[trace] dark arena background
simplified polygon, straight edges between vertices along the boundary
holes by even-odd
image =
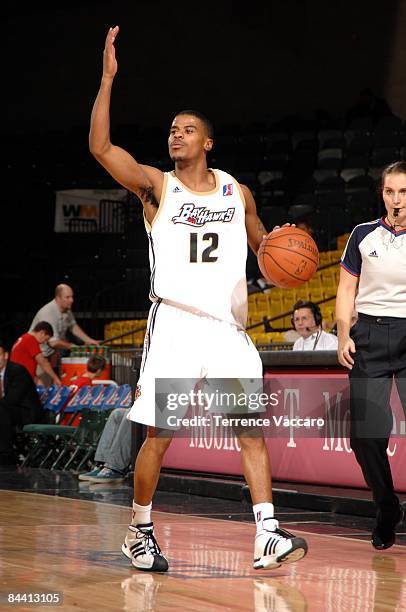
[[[264,283],[253,252],[247,258],[248,333],[260,352],[266,382],[283,393],[285,411],[318,405],[327,423],[318,439],[268,438],[274,477],[274,502],[281,525],[307,539],[310,551],[302,562],[266,572],[252,570],[253,517],[249,490],[242,475],[238,447],[224,434],[211,441],[205,432],[175,440],[165,461],[153,506],[162,548],[174,560],[168,575],[133,570],[120,550],[131,507],[133,463],[146,431],[133,423],[131,466],[119,481],[93,484],[77,478],[93,466],[96,447],[109,413],[108,403],[77,406],[66,412],[67,395],[56,408],[42,397],[53,432],[15,430],[16,464],[0,466],[1,609],[29,610],[35,602],[29,594],[62,594],[63,601],[37,599],[36,608],[59,606],[62,610],[200,610],[364,612],[406,610],[406,540],[404,526],[399,526],[396,546],[378,553],[369,543],[376,511],[348,442],[348,378],[334,351],[292,352],[292,307],[299,298],[317,303],[327,329],[333,329],[340,257],[354,225],[376,219],[385,212],[379,188],[382,169],[391,162],[406,159],[406,2],[294,0],[192,2],[83,0],[78,2],[3,3],[3,97],[7,102],[1,128],[2,187],[1,192],[0,338],[9,349],[29,327],[36,312],[54,297],[55,287],[63,282],[74,289],[74,317],[90,337],[106,342],[103,349],[78,344],[59,364],[63,383],[81,372],[88,357],[96,351],[107,357],[107,376],[123,391],[116,406],[129,407],[134,399],[150,302],[148,244],[140,200],[117,184],[89,153],[89,118],[101,79],[104,41],[109,26],[120,25],[116,46],[118,64],[111,104],[111,141],[129,151],[139,162],[171,171],[167,147],[169,127],[178,110],[197,109],[213,120],[215,134],[208,166],[225,170],[251,189],[266,230],[287,222],[309,227],[320,251],[320,266],[313,278],[296,289],[280,289]],[[397,423],[389,451],[397,494],[406,501],[404,417],[396,391],[390,399]],[[98,413],[97,422],[88,417],[88,409]],[[25,599],[6,599],[26,593]]]

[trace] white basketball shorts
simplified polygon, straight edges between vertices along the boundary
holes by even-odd
[[[261,359],[257,350],[247,334],[230,323],[218,320],[208,316],[203,316],[160,302],[152,304],[149,314],[140,374],[135,401],[128,415],[128,419],[145,425],[156,426],[156,418],[155,379],[189,379],[193,380],[210,379],[251,379],[262,380],[263,371]]]

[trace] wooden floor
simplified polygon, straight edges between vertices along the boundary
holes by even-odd
[[[295,529],[295,533],[306,536],[310,552],[302,561],[275,570],[255,572],[252,568],[253,540],[255,527],[251,524],[159,512],[154,514],[157,538],[170,560],[170,572],[164,575],[154,575],[135,571],[120,551],[129,515],[129,509],[108,504],[20,492],[0,491],[1,610],[33,610],[96,611],[101,610],[141,612],[164,611],[208,612],[227,611],[284,612],[289,611],[308,612],[378,612],[406,610],[406,547],[398,545],[378,555],[367,541],[309,533]],[[24,605],[5,606],[5,594],[10,593],[63,593],[63,604],[59,607]]]

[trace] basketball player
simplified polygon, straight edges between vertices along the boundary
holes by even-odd
[[[383,171],[381,185],[386,214],[380,219],[356,226],[350,236],[342,256],[340,279],[336,301],[338,336],[339,340],[338,357],[341,364],[350,370],[351,445],[377,506],[376,523],[372,533],[372,544],[377,549],[386,549],[394,544],[396,527],[403,520],[403,510],[394,491],[390,466],[387,454],[388,441],[392,428],[392,417],[389,400],[394,376],[403,407],[406,411],[406,161],[400,161],[387,166]],[[350,329],[351,318],[354,308],[354,303],[359,316],[356,324]]]
[[[300,336],[294,343],[292,350],[336,350],[338,344],[337,337],[333,334],[325,332],[322,328],[322,315],[319,307],[316,303],[309,301],[305,301],[299,300],[293,307],[292,325]]]
[[[202,379],[206,377],[262,379],[262,365],[258,354],[244,330],[247,308],[247,291],[245,273],[247,241],[256,253],[266,232],[256,213],[255,203],[251,192],[223,171],[207,169],[206,155],[213,147],[212,125],[197,111],[183,111],[175,117],[170,128],[168,143],[170,155],[175,165],[174,171],[165,173],[156,168],[140,164],[126,151],[110,142],[109,109],[112,86],[117,70],[114,42],[120,28],[110,28],[106,38],[101,85],[92,112],[90,134],[90,150],[105,169],[123,186],[138,195],[142,202],[150,247],[152,305],[149,316],[141,375],[137,389],[137,398],[129,414],[130,419],[149,426],[147,437],[138,455],[135,468],[133,513],[122,550],[136,568],[149,571],[167,571],[168,563],[155,540],[151,518],[151,502],[158,481],[162,459],[171,441],[171,436],[162,436],[155,426],[155,378]],[[261,432],[260,436],[240,435],[244,473],[252,495],[257,528],[253,566],[257,569],[271,568],[302,558],[307,550],[306,541],[280,529],[274,513],[268,452]]]

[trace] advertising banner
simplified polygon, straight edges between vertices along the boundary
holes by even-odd
[[[71,189],[73,190],[56,191],[56,201],[54,231],[65,233],[70,232],[69,225],[70,220],[81,220],[94,221],[98,230],[99,218],[99,205],[101,200],[124,200],[127,194],[126,190],[122,189],[101,190],[93,189]]]
[[[262,428],[270,454],[273,479],[287,481],[353,487],[365,487],[363,476],[350,447],[349,434],[349,391],[347,374],[340,372],[315,373],[298,371],[281,373],[267,371],[264,376],[263,394],[270,398],[266,413],[250,414]],[[242,475],[240,446],[229,415],[214,416],[203,406],[192,408],[183,421],[185,426],[176,433],[164,459],[164,466],[170,468],[235,475]],[[405,419],[396,386],[393,385],[391,399],[393,418],[392,434],[388,450],[396,491],[406,492],[406,473],[403,466],[406,462],[406,437]],[[171,423],[176,421],[171,414]],[[172,392],[170,399],[175,399]],[[186,426],[191,422],[193,427]]]

